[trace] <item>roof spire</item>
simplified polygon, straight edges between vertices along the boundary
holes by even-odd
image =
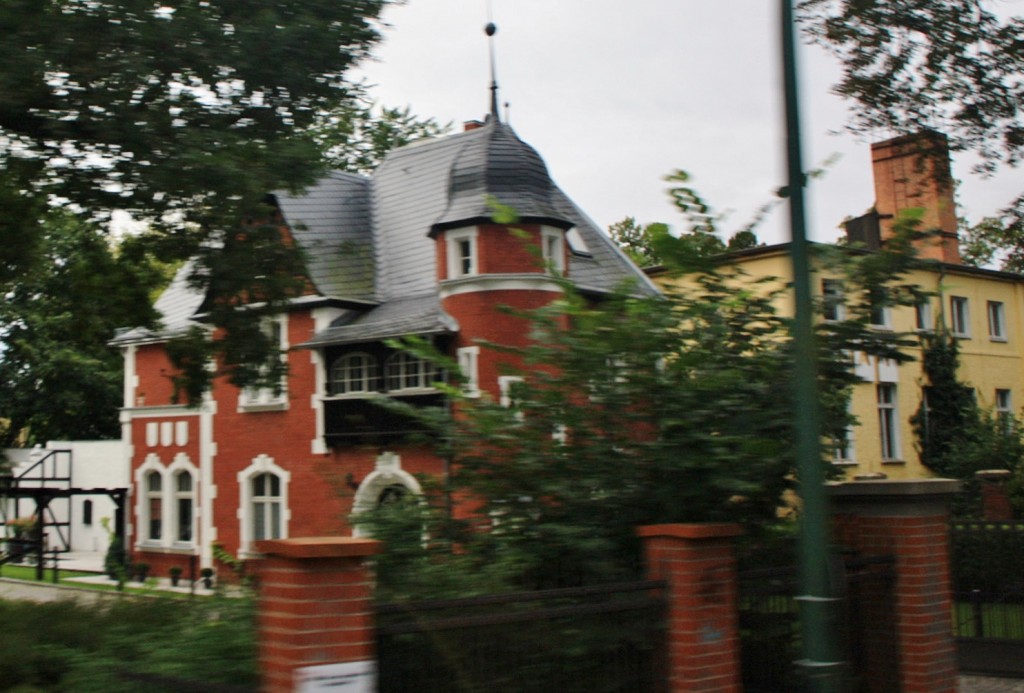
[[[489,39],[490,62],[491,74],[491,84],[490,115],[496,122],[500,122],[500,117],[498,105],[498,85],[496,79],[494,42],[493,37],[497,30],[496,25],[490,20],[485,27],[485,32]]]

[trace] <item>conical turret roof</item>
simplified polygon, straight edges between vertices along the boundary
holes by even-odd
[[[495,201],[512,209],[523,223],[542,223],[566,229],[575,224],[559,209],[554,198],[555,187],[543,160],[535,150],[520,139],[509,126],[491,118],[479,131],[479,136],[470,137],[454,160],[450,171],[448,185],[448,203],[444,212],[431,228],[431,236],[446,229],[489,221],[494,211],[493,205]]]

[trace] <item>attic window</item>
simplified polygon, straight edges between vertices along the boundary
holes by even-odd
[[[477,234],[475,228],[456,232],[449,232],[447,238],[448,278],[451,279],[478,274]]]
[[[585,257],[592,257],[592,254],[582,236],[576,228],[572,228],[565,232],[565,238],[569,246],[571,252],[575,255]]]

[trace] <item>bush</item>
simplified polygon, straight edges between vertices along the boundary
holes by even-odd
[[[72,602],[42,604],[0,601],[0,622],[4,623],[5,637],[0,639],[0,691],[22,690],[127,693],[139,690],[139,684],[124,675],[153,674],[182,680],[179,690],[190,690],[195,683],[230,683],[258,688],[253,601],[247,598],[213,599],[185,603],[178,599],[119,599],[96,606]]]

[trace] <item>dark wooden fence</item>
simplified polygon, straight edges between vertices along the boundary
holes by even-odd
[[[950,525],[951,575],[954,593],[954,634],[957,640],[958,658],[961,671],[1024,677],[1024,522],[996,522],[977,520],[956,520]]]
[[[440,692],[575,693],[656,693],[663,688],[664,582],[636,582],[457,599],[379,605],[377,611],[379,691],[383,693],[412,692]]]
[[[893,617],[893,560],[892,556],[862,557],[847,555],[833,560],[834,590],[838,597],[835,615],[841,650],[840,656],[847,664],[845,690],[858,693],[899,693],[899,661]],[[739,616],[743,686],[746,693],[772,693],[803,690],[797,665],[801,649],[797,592],[797,570],[794,566],[745,570],[739,574]]]

